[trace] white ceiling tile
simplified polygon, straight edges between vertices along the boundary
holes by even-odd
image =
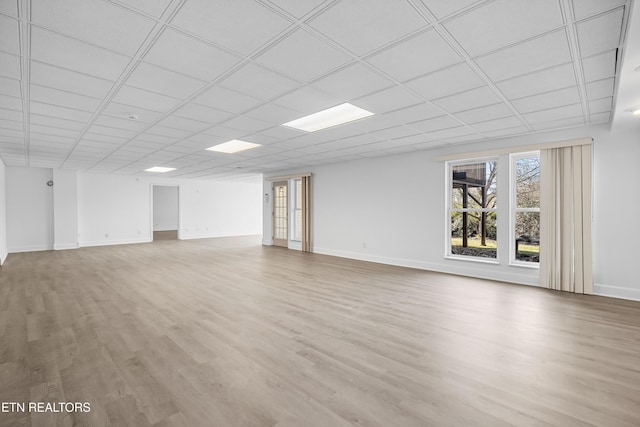
[[[156,66],[144,63],[140,63],[127,80],[127,85],[181,99],[188,97],[203,87],[206,84],[202,81],[160,68]]]
[[[562,29],[540,37],[535,38],[481,57],[476,58],[476,62],[493,81],[498,81],[535,71],[569,62],[572,60],[565,31]]]
[[[297,80],[306,82],[318,77],[347,63],[351,58],[303,30],[298,29],[256,58],[257,62],[280,72]]]
[[[39,125],[30,122],[30,132],[34,133],[38,133],[46,135],[51,135],[60,136],[72,139],[75,139],[78,135],[79,131],[77,130],[61,129],[61,128]]]
[[[573,3],[574,13],[576,19],[581,19],[591,15],[609,10],[622,5],[626,3],[626,0],[573,0],[572,3]]]
[[[115,0],[127,6],[138,10],[151,15],[155,17],[160,17],[170,2],[170,0]]]
[[[424,103],[415,106],[409,107],[384,114],[382,117],[394,123],[401,124],[414,122],[443,115],[443,111],[428,103]]]
[[[446,28],[461,45],[472,57],[531,37],[548,31],[563,25],[563,20],[558,0],[496,0],[474,9],[444,24]]]
[[[262,100],[245,94],[223,88],[219,86],[215,86],[196,98],[193,102],[233,113],[238,113],[243,112],[263,102]]]
[[[513,111],[504,103],[499,103],[497,104],[491,105],[456,113],[455,116],[459,119],[468,124],[470,124],[507,117],[513,115]]]
[[[0,13],[6,14],[15,17],[17,17],[18,13],[17,6],[17,1],[0,1]]]
[[[30,117],[30,123],[40,125],[53,127],[77,131],[81,130],[84,127],[85,123],[80,121],[69,120],[34,114],[32,110]]]
[[[433,102],[437,105],[449,112],[457,112],[472,109],[483,106],[495,104],[502,100],[487,86],[482,86],[482,87],[440,99]]]
[[[238,0],[234,1],[220,0],[191,0],[184,5],[172,21],[174,25],[193,33],[205,39],[246,55],[254,51],[289,26],[290,22],[253,0]]]
[[[589,110],[591,114],[611,111],[613,98],[609,96],[608,98],[604,98],[592,101],[589,102]]]
[[[348,101],[390,86],[392,83],[360,64],[356,63],[314,82],[312,86],[338,98],[344,101]]]
[[[247,64],[229,77],[222,81],[220,85],[226,88],[265,100],[273,98],[293,89],[300,84],[295,81],[265,68],[252,64]]]
[[[445,69],[434,72],[422,77],[406,82],[406,85],[421,95],[430,100],[461,92],[481,86],[484,82],[471,70],[467,64],[463,63]]]
[[[19,139],[24,138],[24,134],[22,130],[4,128],[0,128],[0,139],[5,139],[6,137]]]
[[[45,145],[53,146],[54,144],[66,146],[70,146],[74,143],[74,138],[67,137],[61,136],[53,135],[49,133],[44,134],[36,132],[30,132],[30,144],[32,145],[37,142],[46,143],[41,145]]]
[[[494,131],[483,132],[484,137],[493,138],[511,136],[516,135],[525,134],[529,132],[528,128],[525,126],[519,126],[511,128],[494,130]]]
[[[10,53],[16,54],[20,54],[18,31],[18,21],[4,16],[0,15],[0,50]]]
[[[240,136],[250,132],[245,132],[241,130],[236,129],[227,127],[223,125],[219,125],[211,129],[204,131],[203,134],[208,135],[224,138],[228,140],[231,139],[236,139]]]
[[[518,117],[514,116],[511,116],[502,118],[473,124],[473,128],[481,132],[488,132],[503,129],[511,128],[521,126],[524,124],[522,122]]]
[[[147,36],[154,25],[153,21],[135,13],[99,0],[32,0],[31,14],[33,22],[90,43],[132,56],[138,49]]]
[[[174,128],[170,128],[165,126],[155,125],[147,130],[145,133],[139,136],[140,139],[147,139],[145,135],[154,135],[167,138],[172,139],[172,140],[185,138],[191,134],[192,132],[182,130]]]
[[[565,105],[580,103],[580,95],[577,87],[575,86],[570,87],[555,91],[548,92],[527,97],[512,101],[512,104],[517,108],[520,113],[528,113],[536,111],[544,110]]]
[[[344,2],[338,2],[310,22],[311,26],[353,52],[360,55],[387,44],[427,25],[426,23],[407,2],[395,2],[381,1],[373,2],[365,0],[352,0]]]
[[[591,123],[609,122],[611,114],[609,111],[605,111],[607,112],[595,113],[597,114],[591,114],[590,117]]]
[[[368,58],[368,62],[397,80],[404,81],[457,63],[462,60],[435,31],[429,30],[410,39],[406,40]]]
[[[581,22],[576,25],[581,57],[589,56],[598,53],[617,48],[620,43],[620,36],[624,9],[620,8],[612,12],[589,19]]]
[[[0,115],[3,119],[17,121],[22,121],[23,119],[23,112],[19,110],[15,110],[2,108],[0,106]]]
[[[275,100],[274,103],[283,106],[292,110],[299,111],[304,114],[308,114],[326,109],[341,103],[341,98],[327,94],[312,87],[308,86],[304,86],[283,96]]]
[[[145,61],[207,81],[212,80],[239,62],[240,58],[192,37],[167,27],[145,57]]]
[[[270,104],[263,105],[246,113],[246,116],[252,118],[276,125],[288,122],[302,116],[300,112],[279,106],[273,103],[268,103]]]
[[[262,131],[261,130],[260,134],[272,137],[281,140],[286,140],[298,136],[304,132],[301,131],[282,126],[276,126]]]
[[[582,108],[582,104],[574,104],[570,105],[567,105],[560,107],[524,114],[523,116],[531,125],[544,122],[553,121],[574,117],[581,116],[583,113]]]
[[[221,110],[200,105],[193,103],[189,103],[175,112],[174,115],[180,117],[196,120],[212,125],[222,122],[232,117],[232,114]]]
[[[352,102],[353,104],[377,114],[382,114],[391,111],[419,104],[423,102],[420,98],[411,93],[411,92],[400,86],[393,86],[379,92],[360,98]]]
[[[97,98],[103,98],[113,86],[113,82],[87,75],[70,71],[35,61],[31,61],[30,75],[32,83],[74,93]]]
[[[223,126],[239,130],[245,133],[245,134],[258,132],[269,128],[273,126],[273,124],[243,116],[239,116],[235,118],[225,122]]]
[[[514,99],[576,85],[576,81],[573,66],[570,62],[567,64],[528,74],[498,83],[497,86],[502,93],[509,99]]]
[[[22,130],[23,130],[23,122],[10,120],[0,119],[0,127],[5,129]]]
[[[6,78],[0,76],[0,94],[14,97],[21,98],[22,95],[20,81],[18,80]]]
[[[534,124],[532,126],[535,131],[540,131],[552,129],[559,129],[569,127],[580,126],[584,125],[584,118],[581,116],[577,117],[572,117],[563,119],[540,123]]]
[[[10,96],[0,95],[0,108],[19,111],[22,111],[22,102],[21,98],[15,97]]]
[[[64,107],[78,109],[90,112],[93,112],[99,105],[101,101],[100,99],[89,97],[46,87],[34,84],[30,84],[30,96],[31,100],[50,104],[59,105]]]
[[[20,59],[18,56],[2,52],[0,52],[0,75],[10,78],[15,79],[20,79],[21,77]]]
[[[154,111],[165,112],[173,108],[179,103],[178,99],[166,96],[140,89],[129,86],[122,86],[113,99],[117,103],[125,104],[129,106],[138,107]],[[132,109],[135,114],[135,108]]]
[[[109,144],[114,146],[118,146],[126,142],[127,138],[110,135],[99,134],[88,132],[83,135],[83,140],[88,141],[92,141],[105,144]]]
[[[474,3],[478,2],[478,0],[449,0],[445,1],[439,0],[421,0],[425,5],[436,17],[436,18],[441,19],[449,15],[473,4]]]
[[[200,121],[190,119],[176,116],[170,116],[159,122],[160,125],[182,130],[187,131],[191,133],[195,132],[199,132],[211,126],[211,124]]]
[[[587,94],[588,99],[593,100],[606,97],[610,97],[614,95],[614,78],[607,79],[596,81],[586,84],[586,88]]]
[[[92,46],[82,42],[53,33],[37,27],[32,27],[32,39],[31,58],[40,61],[55,65],[75,71],[104,78],[115,82],[131,59],[125,56]]]
[[[612,50],[607,52],[586,58],[582,59],[582,65],[585,81],[588,82],[614,76],[616,67],[616,50]]]
[[[405,125],[401,125],[396,127],[384,129],[378,131],[372,132],[369,135],[373,141],[389,140],[411,136],[413,136],[420,133],[415,129]]]
[[[30,113],[53,117],[83,122],[87,121],[92,117],[92,113],[85,111],[62,107],[60,106],[36,102],[32,100],[30,104]]]
[[[123,104],[116,102],[110,102],[103,111],[103,114],[119,119],[125,119],[129,121],[129,115],[134,114],[138,117],[136,121],[142,124],[147,124],[153,122],[163,115],[161,112],[154,111],[134,106]]]
[[[324,0],[271,0],[271,2],[278,6],[285,11],[293,15],[297,18],[301,18],[302,17],[324,2]]]
[[[410,123],[410,126],[420,131],[425,132],[429,132],[461,126],[461,123],[449,116],[441,116],[436,118]]]
[[[466,135],[477,135],[477,133],[474,129],[464,126],[458,126],[456,127],[442,129],[423,134],[426,141],[427,140],[438,140],[445,141],[454,138]]]
[[[103,114],[97,118],[94,122],[94,124],[114,128],[127,130],[132,131],[139,131],[143,129],[147,126],[145,123],[139,121],[113,117]]]
[[[112,136],[119,137],[125,139],[129,139],[133,137],[139,131],[119,128],[110,127],[95,124],[89,128],[87,132],[108,136]]]

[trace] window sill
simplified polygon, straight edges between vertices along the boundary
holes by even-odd
[[[517,262],[513,262],[513,261],[509,263],[510,266],[519,268],[534,269],[538,270],[540,267],[539,268],[539,263],[531,263]]]
[[[491,259],[478,257],[464,256],[447,255],[446,254],[445,259],[460,261],[465,261],[477,263],[496,265],[498,265],[501,263],[496,259]]]

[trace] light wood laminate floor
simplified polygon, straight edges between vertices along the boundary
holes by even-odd
[[[451,426],[640,426],[640,303],[605,298],[572,295],[535,288],[460,277],[260,246],[256,237],[179,241],[10,255],[0,272],[0,401],[91,402],[91,412],[68,415],[0,413],[0,425],[121,426]]]

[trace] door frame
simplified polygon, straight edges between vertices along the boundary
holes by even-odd
[[[154,196],[153,198],[154,191],[154,187],[173,187],[177,188],[178,216],[178,220],[177,239],[181,241],[182,223],[182,216],[181,209],[182,205],[181,200],[181,190],[180,185],[175,184],[155,183],[150,183],[150,230],[149,241],[152,242],[154,241]]]
[[[283,180],[281,181],[274,181],[272,184],[272,193],[273,197],[272,210],[272,242],[274,246],[278,246],[288,248],[289,236],[289,208],[290,204],[289,189],[289,180]],[[276,189],[276,186],[285,186],[286,202],[285,213],[286,217],[285,220],[286,228],[285,239],[280,239],[276,238],[276,213],[275,215],[277,197],[275,189]]]

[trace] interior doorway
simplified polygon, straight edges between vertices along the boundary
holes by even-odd
[[[164,240],[177,240],[179,227],[179,186],[167,186],[153,185],[153,192],[152,227],[152,235],[153,241]]]
[[[284,247],[288,247],[288,182],[286,181],[273,182],[273,245]]]

